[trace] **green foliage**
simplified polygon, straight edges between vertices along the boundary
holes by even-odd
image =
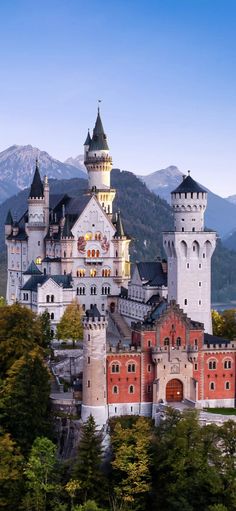
[[[212,315],[213,331],[214,334],[227,339],[234,339],[236,336],[236,310],[234,309],[229,309],[220,313],[216,311],[212,311]]]
[[[24,471],[26,479],[27,492],[24,498],[23,503],[25,509],[31,511],[45,511],[48,509],[47,502],[57,491],[57,487],[55,483],[55,468],[57,463],[56,454],[56,446],[47,438],[41,437],[43,438],[36,438],[31,449],[28,462]]]
[[[58,339],[62,339],[66,341],[72,340],[74,345],[76,341],[83,338],[83,327],[82,323],[80,307],[75,299],[71,304],[68,305],[60,321],[57,326],[57,335]]]
[[[24,464],[24,459],[15,443],[8,433],[4,433],[1,429],[0,434],[0,510],[14,511],[19,503],[21,495],[23,483],[23,477],[22,472]]]
[[[48,348],[50,344],[51,338],[52,340],[51,326],[50,317],[48,311],[44,311],[39,317],[39,320],[41,328],[41,334],[42,338],[41,339],[41,343],[44,348]]]
[[[73,471],[74,478],[80,483],[81,491],[84,500],[91,499],[100,499],[104,493],[105,479],[101,468],[103,456],[102,443],[102,439],[101,434],[97,432],[96,424],[91,414],[82,427],[81,439],[79,444],[77,456]]]
[[[37,436],[50,434],[51,430],[49,417],[50,409],[50,402],[49,398],[50,390],[50,375],[39,350],[37,349],[27,353],[14,363],[7,373],[7,377],[2,386],[0,397],[0,409],[2,412],[2,422],[7,431],[9,431],[22,449],[23,452],[27,452]]]
[[[73,511],[103,511],[100,507],[99,508],[96,502],[92,500],[88,500],[85,504],[73,507]]]
[[[31,310],[17,303],[10,306],[4,306],[0,308],[0,373],[3,378],[7,371],[15,361],[19,359],[23,355],[32,350],[35,346],[42,345],[42,333],[40,320],[38,318]]]

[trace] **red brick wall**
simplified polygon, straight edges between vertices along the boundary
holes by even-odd
[[[235,397],[235,353],[231,353],[226,351],[222,352],[213,351],[211,352],[204,353],[204,399],[224,399],[231,398],[231,399]],[[228,369],[224,368],[224,360],[231,360],[231,368]],[[216,369],[209,369],[209,361],[213,361],[216,360]],[[215,390],[210,390],[210,382],[214,382],[215,386]],[[225,385],[226,381],[230,383],[230,389],[226,391]]]
[[[115,353],[107,355],[107,389],[108,403],[131,403],[140,402],[141,393],[140,384],[141,380],[140,376],[141,360],[141,353]],[[119,373],[113,373],[112,371],[112,363],[119,364]],[[135,372],[128,372],[128,363],[135,364]],[[134,389],[134,393],[130,393],[129,390],[130,385],[133,385]],[[114,386],[118,386],[118,392],[116,395],[113,390]]]

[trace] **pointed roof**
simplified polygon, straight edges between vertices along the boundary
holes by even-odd
[[[84,146],[89,146],[91,142],[91,140],[92,140],[90,135],[90,131],[88,129],[88,133],[85,141]]]
[[[35,171],[33,179],[31,186],[29,197],[32,198],[40,198],[44,196],[44,194],[43,183],[42,183],[39,171],[38,163],[38,159],[36,159],[36,164]]]
[[[89,151],[104,150],[109,150],[109,148],[107,142],[107,138],[105,133],[103,127],[100,115],[100,111],[98,107],[98,112],[96,121],[95,126],[93,132],[93,136],[91,142],[90,141]]]
[[[191,178],[190,173],[186,176],[183,176],[183,180],[177,188],[170,193],[193,193],[207,193],[207,190],[206,190],[202,187],[194,180]]]
[[[116,226],[116,230],[115,237],[121,238],[125,236],[123,225],[121,217],[120,211],[118,211],[117,216]]]
[[[65,221],[62,233],[62,238],[73,238],[73,235],[70,228],[69,216],[67,214],[65,220]]]
[[[5,225],[13,225],[13,218],[11,212],[11,210],[9,210],[7,214],[6,220],[5,221]]]
[[[42,273],[36,265],[34,261],[32,260],[29,266],[25,272],[22,273],[25,275],[42,275]]]
[[[89,318],[94,319],[92,320],[99,319],[100,321],[101,315],[96,305],[97,304],[95,304],[91,306],[91,308],[86,311],[86,317]]]

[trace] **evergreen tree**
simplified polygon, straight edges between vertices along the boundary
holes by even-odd
[[[50,344],[51,338],[52,340],[51,326],[50,317],[48,311],[44,311],[39,317],[39,321],[41,326],[41,332],[42,338],[41,342],[43,347],[46,348],[48,348]]]
[[[24,452],[28,451],[37,436],[46,435],[51,433],[50,422],[50,402],[49,398],[50,392],[50,375],[38,349],[36,349],[23,356],[12,365],[7,374],[7,378],[2,386],[0,400],[0,408],[2,412],[2,421],[5,427],[12,435]]]
[[[15,443],[8,433],[4,433],[1,429],[0,434],[0,510],[15,511],[17,508],[23,492],[23,475],[22,473],[24,465],[24,459]]]
[[[76,300],[73,300],[71,304],[68,305],[60,321],[57,326],[57,335],[58,339],[61,339],[67,341],[72,339],[74,347],[76,341],[83,338],[83,327],[81,317],[80,305],[78,304]]]
[[[82,494],[85,501],[88,499],[100,499],[104,493],[105,479],[101,468],[103,456],[102,441],[102,436],[97,430],[94,418],[90,415],[89,417],[82,427],[82,433],[78,448],[77,456],[73,471],[73,476],[80,484]]]

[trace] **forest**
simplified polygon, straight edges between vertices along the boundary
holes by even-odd
[[[47,313],[39,316],[18,304],[7,306],[2,303],[0,318],[0,424],[0,509],[7,511],[143,511],[199,511],[236,511],[236,423],[232,421],[225,422],[221,427],[214,425],[200,426],[197,411],[188,410],[181,414],[177,410],[168,409],[165,417],[156,424],[149,418],[134,416],[126,416],[109,420],[106,430],[99,431],[91,415],[81,427],[80,441],[73,459],[64,460],[59,457],[54,425],[57,414],[51,407],[50,396],[51,375],[48,369],[48,360],[52,354],[48,340],[50,336],[50,325]],[[217,316],[214,323],[222,329],[222,324]]]

